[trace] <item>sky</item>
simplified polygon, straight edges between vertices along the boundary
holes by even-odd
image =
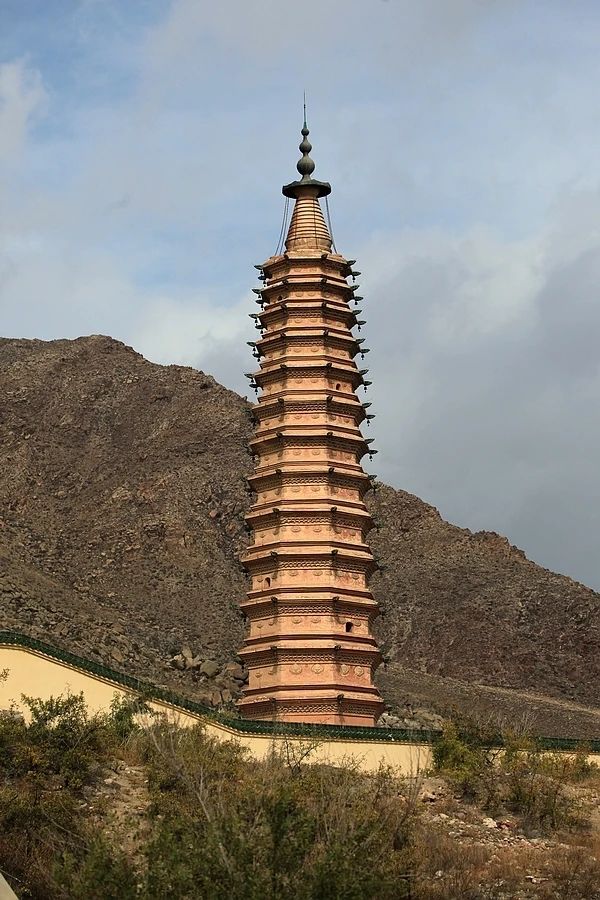
[[[126,342],[152,361],[197,366],[244,395],[254,362],[245,343],[256,335],[246,314],[254,311],[255,265],[275,252],[283,209],[282,184],[294,179],[305,89],[317,177],[333,184],[330,206],[336,245],[360,269],[374,420],[369,428],[379,452],[373,472],[392,485],[417,494],[461,527],[502,532],[536,562],[600,589],[600,162],[600,6],[596,0],[307,0],[221,0],[0,0],[0,334],[48,340],[102,332]]]

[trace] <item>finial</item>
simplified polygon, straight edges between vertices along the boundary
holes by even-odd
[[[312,145],[308,139],[309,131],[307,126],[306,111],[306,92],[304,92],[303,101],[303,112],[304,110],[303,125],[301,132],[303,138],[299,146],[299,150],[303,153],[302,157],[298,162],[296,168],[302,177],[302,181],[308,181],[315,168],[315,164],[309,154],[312,149]]]
[[[315,169],[315,164],[310,155],[312,149],[312,145],[308,139],[309,131],[307,124],[306,103],[306,93],[304,90],[303,101],[303,125],[301,130],[302,140],[299,145],[299,149],[302,155],[296,166],[297,170],[301,177],[301,179],[284,186],[282,190],[285,196],[296,198],[296,188],[310,186],[318,188],[318,196],[326,196],[332,191],[329,183],[317,181],[311,177]]]

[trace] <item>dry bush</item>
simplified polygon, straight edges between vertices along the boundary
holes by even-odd
[[[540,897],[546,900],[557,898],[561,900],[600,900],[600,856],[591,853],[589,849],[584,847],[563,847],[558,848],[553,854],[545,873],[547,879],[540,890]]]
[[[133,883],[130,867],[119,850],[100,840],[84,815],[86,791],[93,791],[99,775],[133,725],[133,707],[117,701],[109,715],[89,716],[82,695],[68,695],[44,701],[25,698],[31,717],[29,723],[11,714],[0,717],[0,869],[19,896],[44,900],[81,896],[109,898],[130,897]],[[81,881],[87,871],[93,883]],[[82,890],[75,889],[74,877]]]
[[[549,852],[546,848],[485,846],[458,841],[437,826],[419,826],[414,835],[414,870],[411,897],[416,900],[507,900],[516,896],[533,900],[600,900],[600,860],[588,847],[572,847],[561,845]]]
[[[414,900],[490,900],[508,900],[515,896],[537,898],[536,889],[526,878],[526,874],[537,869],[537,853],[530,848],[525,850],[470,842],[464,837],[460,840],[444,831],[442,827],[436,824],[421,823],[414,833],[413,857],[415,865],[410,897]]]
[[[547,752],[541,753],[540,769],[543,773],[564,783],[592,785],[599,782],[600,770],[598,765],[590,761],[589,756],[591,751],[587,745],[580,745],[577,750],[571,753]]]
[[[30,701],[31,724],[11,715],[0,717],[0,866],[21,898],[64,900],[83,897],[93,900],[161,900],[166,897],[220,900],[403,900],[497,899],[515,896],[545,898],[594,898],[600,853],[592,832],[576,832],[580,847],[564,848],[545,864],[543,883],[534,887],[525,880],[525,870],[541,871],[540,854],[531,850],[520,853],[458,840],[418,815],[419,778],[403,778],[387,767],[372,774],[361,773],[353,759],[337,767],[314,763],[317,742],[285,740],[259,763],[235,742],[222,743],[208,737],[202,728],[179,728],[156,719],[143,729],[137,726],[140,702],[116,703],[107,716],[89,716],[80,698],[59,698],[48,702]],[[595,776],[583,757],[539,754],[534,748],[514,741],[500,757],[473,728],[466,736],[456,728],[447,730],[436,748],[437,764],[451,781],[480,802],[519,806],[522,819],[571,822],[560,812],[564,795],[574,809],[565,787],[575,794]],[[102,792],[103,778],[125,761],[137,768],[137,784],[143,784],[144,804],[137,839],[121,843],[111,810],[118,795]]]
[[[463,798],[474,802],[487,812],[496,815],[509,811],[520,817],[522,826],[529,831],[552,831],[586,825],[585,806],[570,788],[572,784],[582,784],[596,777],[597,768],[589,763],[585,748],[574,754],[550,753],[542,750],[530,738],[512,733],[499,736],[489,722],[480,723],[472,718],[456,722],[446,722],[440,739],[433,746],[434,771],[446,777]]]
[[[236,744],[216,743],[197,728],[182,733],[163,725],[152,730],[154,756],[150,764],[150,784],[154,816],[154,835],[148,848],[148,897],[168,895],[218,898],[323,900],[331,898],[400,898],[409,895],[406,876],[410,866],[410,837],[415,817],[415,803],[405,781],[387,768],[369,776],[357,772],[355,763],[335,768],[320,764],[305,765],[312,748],[285,743],[262,763],[252,762]],[[190,852],[181,854],[182,843]]]
[[[414,900],[449,900],[460,897],[466,900],[477,900],[481,897],[480,886],[489,853],[486,849],[478,845],[460,844],[441,829],[433,825],[421,825],[413,835],[412,854],[414,865],[411,895]]]

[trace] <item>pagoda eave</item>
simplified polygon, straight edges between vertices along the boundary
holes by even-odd
[[[348,587],[342,585],[326,589],[321,586],[305,585],[300,592],[296,586],[287,585],[278,588],[274,594],[274,588],[264,589],[250,589],[247,595],[248,599],[241,601],[242,608],[246,605],[263,605],[269,603],[273,606],[281,603],[283,607],[293,607],[296,603],[307,608],[312,604],[316,604],[320,607],[329,604],[334,611],[338,605],[342,610],[345,604],[363,608],[366,614],[379,613],[379,605],[374,599],[370,591],[366,588]]]
[[[321,539],[309,541],[305,538],[294,540],[277,540],[248,548],[239,558],[249,569],[254,565],[269,563],[271,567],[280,567],[303,560],[308,569],[313,564],[327,562],[339,567],[353,563],[356,571],[370,570],[374,563],[374,558],[366,543],[351,541]]]

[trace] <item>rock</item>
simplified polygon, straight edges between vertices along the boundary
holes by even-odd
[[[415,731],[436,729],[441,727],[442,719],[435,714],[428,711],[416,711],[410,710],[410,715],[403,717],[394,714],[388,711],[383,713],[380,717],[377,723],[377,727]]]
[[[111,657],[114,661],[118,663],[122,663],[125,661],[125,657],[123,653],[117,648],[112,648],[110,653]]]
[[[221,692],[217,690],[213,690],[210,695],[210,702],[212,706],[220,706],[222,699]]]
[[[186,666],[186,661],[185,657],[181,654],[177,654],[171,658],[170,663],[171,666],[179,670],[185,670]]]
[[[416,731],[424,729],[430,727],[422,721],[415,719],[407,719],[400,720],[400,725],[392,725],[388,727],[401,728],[411,731]]]
[[[495,820],[489,817],[485,817],[482,821],[482,825],[487,828],[491,829],[495,829],[497,826],[497,824]]]
[[[192,658],[186,658],[186,669],[191,670],[200,669],[204,661],[201,656],[197,656]]]
[[[193,654],[189,646],[188,645],[184,645],[180,654],[184,657],[186,661],[191,661],[193,658]]]
[[[227,693],[231,699],[237,697],[239,697],[241,693],[234,683],[230,683],[220,688],[222,693]]]
[[[212,660],[205,660],[200,667],[200,672],[210,678],[214,677],[220,670],[219,664]]]
[[[404,727],[404,723],[399,717],[392,714],[388,712],[384,712],[380,717],[377,723],[377,727],[388,728],[400,728]]]
[[[229,703],[233,700],[232,693],[227,689],[222,689],[221,692],[222,702],[225,703]]]
[[[225,666],[223,671],[230,676],[233,680],[244,682],[247,678],[248,674],[246,670],[239,663],[231,662]]]

